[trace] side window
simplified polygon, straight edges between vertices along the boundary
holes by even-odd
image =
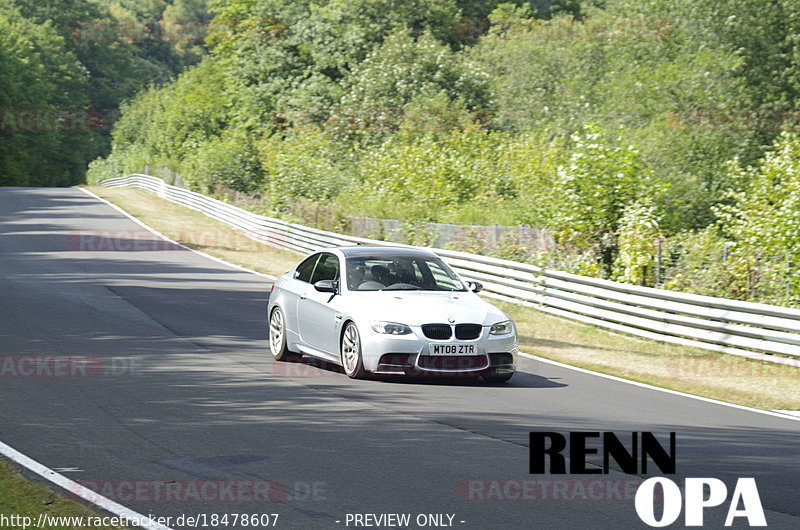
[[[334,254],[322,254],[313,273],[311,280],[312,284],[322,280],[338,280],[339,276],[339,260]]]
[[[413,261],[414,276],[416,281],[421,285],[424,280],[424,278],[417,261]]]
[[[320,255],[318,254],[314,254],[303,261],[296,269],[294,277],[299,280],[305,282],[310,282],[313,270],[316,263]]]

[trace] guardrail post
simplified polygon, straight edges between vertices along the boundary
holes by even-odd
[[[658,238],[657,243],[656,271],[656,276],[655,287],[660,287],[662,280],[662,240]]]

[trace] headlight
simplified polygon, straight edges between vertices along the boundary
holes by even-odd
[[[490,330],[490,334],[495,335],[502,335],[510,333],[513,331],[513,324],[511,320],[507,320],[505,321],[499,322],[492,325]]]
[[[392,322],[381,321],[377,322],[372,322],[371,325],[372,330],[379,334],[401,335],[410,334],[413,332],[408,325]]]

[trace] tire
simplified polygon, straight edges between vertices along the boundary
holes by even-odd
[[[280,308],[275,306],[270,315],[269,322],[269,334],[268,339],[271,354],[276,361],[289,361],[296,360],[300,357],[298,355],[289,351],[286,344],[286,331],[285,318]]]
[[[356,325],[352,322],[348,322],[342,334],[340,346],[341,364],[347,376],[353,379],[360,379],[365,378],[366,374],[363,364],[360,337]]]
[[[507,373],[497,373],[495,369],[491,369],[487,374],[483,376],[484,380],[488,383],[504,383],[510,380],[514,373],[515,372]]]

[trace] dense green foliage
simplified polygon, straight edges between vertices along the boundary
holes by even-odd
[[[656,240],[663,241],[662,278],[670,288],[786,303],[800,303],[800,289],[793,270],[799,261],[797,175],[800,156],[797,137],[787,132],[797,127],[800,67],[800,0],[579,0],[498,2],[490,0],[210,0],[210,12],[215,18],[207,43],[210,53],[166,87],[145,89],[126,105],[114,131],[112,154],[91,164],[91,181],[155,166],[169,166],[194,188],[213,193],[236,190],[260,197],[274,215],[286,215],[293,205],[307,200],[337,213],[401,218],[404,222],[521,223],[552,229],[559,246],[557,254],[525,257],[578,272],[651,285],[656,281]],[[113,9],[134,9],[125,2]]]
[[[111,151],[110,128],[117,115],[120,103],[150,84],[166,84],[186,66],[197,62],[205,50],[202,35],[181,34],[175,27],[202,29],[202,21],[206,14],[205,0],[178,0],[168,3],[164,1],[108,0],[0,0],[0,185],[70,185],[83,182],[88,162]]]

